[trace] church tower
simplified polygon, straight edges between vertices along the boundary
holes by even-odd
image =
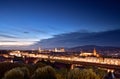
[[[94,47],[93,54],[95,57],[97,54],[96,49]]]
[[[81,56],[83,52],[82,53],[82,49],[80,49],[80,53],[79,56]]]
[[[38,52],[41,53],[41,48],[39,46]]]

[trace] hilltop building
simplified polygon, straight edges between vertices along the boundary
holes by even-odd
[[[52,51],[55,52],[65,52],[65,49],[63,48],[58,48],[60,49],[56,48]]]
[[[96,50],[95,47],[92,53],[90,52],[82,52],[81,51],[80,56],[92,56],[99,57],[99,55]]]

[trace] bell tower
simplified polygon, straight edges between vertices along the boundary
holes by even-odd
[[[41,52],[41,48],[39,46],[38,51],[40,54]]]
[[[96,49],[94,47],[93,54],[95,57],[97,54]]]

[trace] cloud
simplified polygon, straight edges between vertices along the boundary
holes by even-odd
[[[48,25],[48,28],[52,30],[56,30],[61,29],[59,28],[56,26],[57,27],[49,25]]]
[[[58,35],[56,35],[52,38],[46,39],[44,39],[35,44],[34,46],[41,46],[46,48],[53,47],[71,47],[85,45],[98,45],[113,46],[120,46],[120,42],[119,39],[120,41],[120,35],[119,37],[120,33],[120,29],[116,30],[115,30],[100,32],[83,32],[85,33],[80,32],[76,32],[66,33]]]
[[[34,41],[0,41],[0,46],[27,46],[32,45],[36,42]]]
[[[48,34],[47,32],[42,30],[43,29],[31,28],[24,27],[24,30],[25,29],[27,30],[23,32],[26,33],[34,32],[37,33]],[[23,28],[22,28],[22,29],[23,29]]]
[[[115,30],[100,32],[82,32],[80,31],[67,33],[56,35],[55,34],[52,38],[44,39],[40,41],[33,41],[35,40],[31,41],[30,40],[24,41],[26,40],[21,41],[11,40],[12,41],[6,40],[4,40],[0,41],[0,47],[8,49],[12,48],[15,49],[13,48],[20,49],[34,49],[32,48],[37,49],[39,47],[45,48],[60,47],[72,47],[86,45],[97,45],[112,46],[119,46],[120,48],[120,40],[119,42],[120,38],[119,36],[120,34],[120,29],[116,30]]]
[[[26,31],[24,31],[26,32],[22,32],[26,34],[31,33]]]
[[[0,34],[0,37],[11,38],[17,38],[17,37],[12,35]]]
[[[47,32],[37,29],[31,29],[31,31],[44,34],[49,34]]]

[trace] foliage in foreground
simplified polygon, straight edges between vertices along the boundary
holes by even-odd
[[[3,79],[103,79],[103,76],[107,74],[103,72],[102,72],[99,70],[93,69],[95,70],[91,69],[83,69],[75,68],[69,71],[70,70],[64,69],[55,69],[50,66],[42,65],[41,67],[41,64],[37,64],[37,66],[32,66],[31,68],[23,67],[23,66],[21,67],[17,67],[10,70],[5,73]],[[31,69],[32,67],[33,69]],[[32,70],[32,74],[31,71]]]
[[[99,76],[97,76],[95,72],[91,69],[85,69],[81,70],[77,68],[76,68],[72,70],[68,73],[68,78],[66,79],[100,79]]]
[[[21,70],[20,68],[15,68],[13,69],[12,69],[5,73],[5,75],[3,79],[24,79],[24,74]]]
[[[32,79],[57,79],[55,71],[51,66],[44,66],[46,67],[39,68],[35,71],[32,77]]]

